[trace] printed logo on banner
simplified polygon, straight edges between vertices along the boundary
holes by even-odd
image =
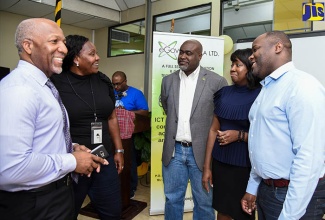
[[[175,48],[177,44],[177,41],[175,41],[171,43],[168,45],[163,42],[159,41],[158,40],[159,47],[160,45],[159,52],[160,52],[159,57],[163,57],[163,56],[167,55],[171,58],[175,60],[177,60],[178,55],[179,51],[180,50]]]
[[[318,2],[314,3],[302,3],[302,20],[305,21],[324,21],[324,2]]]

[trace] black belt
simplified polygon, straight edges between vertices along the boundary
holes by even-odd
[[[191,147],[192,146],[192,142],[180,141],[174,141],[179,144],[180,144],[184,147]]]
[[[47,185],[37,188],[25,191],[28,192],[39,192],[50,191],[55,190],[63,186],[67,186],[71,185],[72,182],[70,174],[69,174],[64,177]]]

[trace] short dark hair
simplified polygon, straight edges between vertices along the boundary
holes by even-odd
[[[287,34],[286,34],[282,31],[275,31],[277,30],[274,31],[266,32],[266,36],[272,38],[273,38],[274,41],[281,41],[284,45],[286,47],[289,49],[293,48],[292,47],[291,41]]]
[[[290,56],[292,56],[292,44],[290,39],[287,34],[286,34],[282,31],[275,31],[277,30],[273,31],[266,32],[266,36],[269,40],[268,41],[269,43],[273,43],[274,44],[280,41],[288,51]]]
[[[127,78],[126,74],[122,71],[116,71],[112,76],[112,77],[119,76],[124,80],[127,80]]]
[[[66,38],[66,46],[68,50],[68,52],[66,56],[63,61],[62,67],[64,71],[69,70],[73,65],[73,61],[74,59],[80,52],[85,43],[89,41],[90,40],[86,37],[78,35],[68,35]]]
[[[251,70],[252,64],[252,63],[249,58],[252,54],[252,49],[248,48],[244,49],[239,49],[235,51],[231,54],[230,60],[233,62],[239,60],[246,66],[247,70],[248,71],[246,75],[247,81],[247,86],[249,89],[253,89],[257,88],[261,86],[259,82],[262,80],[258,78],[252,74],[252,68]]]

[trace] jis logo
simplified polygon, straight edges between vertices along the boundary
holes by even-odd
[[[324,2],[318,2],[316,3],[303,3],[302,6],[302,20],[305,21],[324,21]]]

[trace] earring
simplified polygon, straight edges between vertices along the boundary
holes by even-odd
[[[75,63],[77,67],[79,67],[79,63],[77,63],[79,62]]]

